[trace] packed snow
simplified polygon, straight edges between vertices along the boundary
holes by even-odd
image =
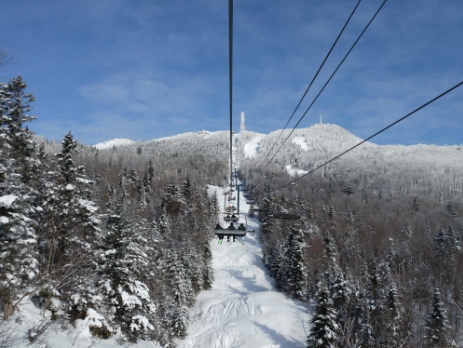
[[[309,145],[308,147],[307,143],[303,137],[298,136],[293,139],[292,142],[300,146],[301,146],[302,149],[306,151],[309,149]]]
[[[258,151],[260,142],[263,137],[263,135],[259,136],[257,136],[244,146],[245,159],[246,158],[251,158],[255,157]]]
[[[217,239],[212,242],[213,264],[215,279],[211,290],[200,293],[195,306],[190,313],[191,321],[186,340],[178,341],[179,348],[208,347],[224,348],[231,347],[254,348],[286,347],[304,347],[309,331],[310,314],[306,304],[288,299],[281,293],[276,291],[273,279],[269,275],[263,263],[261,246],[258,241],[259,231],[259,224],[257,218],[247,218],[248,229],[256,232],[248,232],[244,239],[234,242],[227,242],[225,238],[223,244],[219,244]],[[247,212],[249,207],[244,198],[240,196],[240,212]],[[224,192],[221,188],[210,186],[209,192],[216,191],[219,201]]]

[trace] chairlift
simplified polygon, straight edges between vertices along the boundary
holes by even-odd
[[[248,204],[255,204],[255,200],[253,199],[247,199],[246,202]]]
[[[273,216],[274,219],[289,220],[298,220],[302,217],[298,214],[294,214],[286,213],[278,212],[280,213],[274,213]]]
[[[246,235],[247,231],[247,222],[246,215],[242,213],[238,215],[243,215],[245,219],[245,222],[235,226],[234,222],[232,221],[229,226],[225,227],[223,227],[220,223],[220,217],[225,214],[227,213],[219,213],[218,216],[218,221],[215,230],[215,235],[217,235],[221,240],[225,236],[229,237],[232,236],[234,241],[236,236],[237,237],[243,237]],[[224,216],[223,220],[226,221],[225,218]]]
[[[223,218],[225,220],[223,221],[230,222],[237,222],[239,221],[239,217],[237,217],[237,216],[233,214],[232,216],[228,215]]]

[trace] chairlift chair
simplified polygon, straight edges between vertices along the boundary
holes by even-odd
[[[228,215],[223,218],[225,220],[223,221],[230,222],[237,222],[239,221],[239,217],[237,217],[237,216],[233,214],[232,216]]]
[[[280,213],[274,213],[273,216],[274,219],[289,220],[298,220],[302,217],[298,214],[294,214],[286,213],[278,212]]]
[[[220,224],[220,216],[228,213],[219,213],[218,218],[218,220],[215,231],[215,235],[219,236],[219,238],[224,236],[243,237],[246,235],[247,231],[247,221],[246,217],[242,212],[238,215],[243,215],[246,221],[239,226],[234,226],[234,222],[232,221],[231,221],[229,226],[225,228],[221,225]],[[230,228],[230,226],[233,226],[235,228]],[[223,220],[226,221],[225,218],[224,216]],[[240,228],[241,225],[244,228]],[[239,219],[238,216],[237,219]]]

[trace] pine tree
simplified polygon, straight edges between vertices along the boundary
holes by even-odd
[[[136,342],[139,338],[146,339],[153,339],[155,332],[154,320],[156,308],[152,300],[148,286],[142,280],[149,272],[150,260],[144,247],[146,240],[140,239],[136,230],[122,214],[121,207],[116,211],[110,214],[107,225],[107,233],[103,240],[103,252],[102,257],[103,263],[100,268],[98,284],[105,298],[102,310],[113,327],[120,327],[121,331],[129,341]]]
[[[187,295],[189,291],[184,268],[179,258],[176,250],[169,250],[166,256],[165,274],[166,278],[165,279],[167,287],[166,291],[167,295],[166,316],[163,323],[164,329],[168,331],[170,338],[176,337],[183,338],[186,336],[189,318],[188,307],[188,302]]]
[[[74,139],[70,131],[62,141],[62,151],[55,156],[58,160],[56,171],[49,171],[49,177],[41,196],[43,210],[40,215],[39,226],[39,240],[41,248],[41,266],[44,282],[41,286],[39,292],[48,296],[56,293],[58,288],[65,312],[69,315],[70,322],[86,316],[88,308],[95,307],[94,303],[99,294],[95,293],[95,277],[99,262],[97,249],[101,244],[101,222],[98,215],[98,209],[93,200],[95,181],[88,178],[83,167],[76,166],[74,159],[78,144]]]
[[[213,270],[211,265],[212,261],[212,252],[210,246],[209,239],[205,238],[202,244],[203,246],[203,273],[202,277],[203,281],[203,290],[207,290],[211,289],[214,278]]]
[[[308,340],[307,348],[332,348],[337,347],[338,333],[338,326],[336,323],[336,313],[333,308],[333,304],[329,296],[329,289],[324,285],[320,284],[317,296],[317,303],[314,310],[314,314],[310,324],[312,324]]]
[[[385,313],[384,314],[386,320],[386,324],[384,332],[384,346],[390,347],[392,348],[397,347],[401,347],[404,334],[402,331],[402,318],[400,304],[397,289],[395,285],[391,283],[388,293],[386,301],[386,305],[384,309]]]
[[[333,307],[337,313],[336,322],[339,327],[339,331],[343,333],[340,338],[342,346],[343,341],[348,335],[346,331],[350,330],[349,325],[349,300],[352,290],[352,286],[349,281],[346,280],[343,272],[339,266],[338,262],[339,256],[334,243],[331,237],[328,235],[324,238],[325,244],[325,248],[327,257],[328,265],[326,273],[326,278],[331,299],[333,303]]]
[[[293,298],[301,300],[304,300],[306,296],[306,292],[308,276],[306,267],[304,263],[304,246],[305,248],[304,236],[302,230],[291,227],[289,229],[289,236],[286,248],[284,268],[284,285],[283,290]]]
[[[37,191],[32,184],[33,175],[37,168],[39,162],[35,156],[35,150],[37,146],[30,131],[22,124],[36,118],[26,114],[30,111],[30,103],[33,99],[32,95],[25,93],[26,83],[19,77],[6,84],[0,84],[0,266],[0,288],[1,308],[5,320],[11,315],[19,301],[26,293],[39,273],[36,230],[37,222],[34,218],[39,208],[34,205]]]
[[[455,343],[449,336],[449,324],[447,319],[445,307],[441,299],[441,294],[439,288],[434,289],[431,308],[431,312],[426,319],[425,326],[425,339],[426,347],[439,348],[443,348],[456,347]]]

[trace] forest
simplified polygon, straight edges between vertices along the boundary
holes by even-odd
[[[229,184],[229,132],[200,132],[103,149],[81,145],[70,131],[59,143],[40,138],[28,126],[36,118],[29,115],[34,98],[20,76],[0,86],[0,305],[2,323],[12,319],[21,301],[30,298],[36,306],[52,314],[28,331],[28,340],[33,344],[52,326],[66,327],[83,318],[89,318],[91,333],[97,338],[119,337],[120,342],[155,341],[166,347],[175,347],[175,340],[186,337],[190,311],[200,291],[209,289],[213,281],[210,246],[219,209],[218,197],[207,197],[207,185],[225,186]],[[262,222],[261,239],[264,263],[281,291],[291,298],[314,304],[311,331],[306,343],[310,347],[456,347],[461,340],[463,312],[463,219],[463,164],[461,146],[380,146],[369,142],[302,178],[291,176],[286,165],[309,172],[361,140],[336,125],[318,124],[309,128],[297,130],[270,162],[265,157],[279,136],[279,130],[267,135],[246,131],[236,134],[237,174],[259,209],[250,209]],[[246,155],[246,145],[257,136],[262,136],[255,157]],[[300,214],[300,220],[278,220],[272,217],[277,212]],[[0,330],[1,346],[8,347],[8,333]]]

